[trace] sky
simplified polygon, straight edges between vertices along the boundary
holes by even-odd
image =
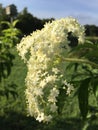
[[[3,6],[4,7],[5,7],[11,4],[15,4],[19,13],[21,11],[26,7],[27,7],[28,11],[29,12],[34,16],[42,19],[45,18],[53,18],[57,19],[64,18],[70,16],[71,16],[77,19],[80,23],[84,25],[85,24],[93,24],[98,25],[98,0],[0,0],[0,2]]]

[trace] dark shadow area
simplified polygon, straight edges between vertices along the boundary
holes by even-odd
[[[46,124],[40,123],[38,123],[35,119],[31,117],[26,117],[28,116],[19,113],[13,112],[9,112],[7,116],[3,117],[0,116],[0,130],[82,130],[82,126],[83,128],[81,121],[81,119],[77,118],[59,119],[55,120],[51,123]],[[92,123],[87,129],[88,130],[96,130],[98,129],[98,125],[95,123],[96,124]],[[98,120],[98,119],[96,119],[96,123]]]
[[[0,115],[0,130],[33,130],[31,129],[36,130],[37,126],[38,126],[38,122],[36,122],[33,118],[25,116],[25,115],[18,113],[14,112],[10,112],[10,113],[7,114],[9,115],[2,117]]]
[[[54,130],[82,130],[83,126],[83,123],[81,119],[77,118],[67,118],[69,119],[62,120],[58,120],[56,127],[57,125],[57,129]],[[98,118],[97,118],[91,122],[87,128],[87,130],[98,130],[98,122],[97,124]],[[50,128],[50,130],[51,130],[51,129]]]
[[[90,126],[86,129],[89,130],[98,130],[98,125],[92,125],[94,126]]]

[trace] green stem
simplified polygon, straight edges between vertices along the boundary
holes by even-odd
[[[84,63],[89,64],[93,67],[97,68],[98,70],[98,64],[95,63],[84,59],[73,58],[69,58],[59,57],[64,61],[71,62]]]

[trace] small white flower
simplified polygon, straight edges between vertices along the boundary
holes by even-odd
[[[42,88],[44,88],[47,83],[46,82],[44,78],[42,81],[41,79],[39,86]]]
[[[55,103],[50,106],[50,111],[55,112],[56,112],[58,107],[57,107]]]
[[[42,122],[45,118],[44,113],[40,113],[40,115],[39,113],[36,119],[37,120],[40,122]]]
[[[48,98],[48,102],[54,103],[58,101],[57,100],[55,96],[51,96],[51,94]]]
[[[45,122],[51,122],[52,118],[52,116],[50,115],[46,116],[45,117]]]
[[[69,84],[68,83],[67,90],[66,94],[68,95],[72,94],[71,93],[74,89],[73,85]]]
[[[52,68],[52,71],[56,74],[58,74],[60,72],[58,68]]]
[[[51,91],[50,94],[52,96],[57,97],[59,93],[59,90],[54,87]]]
[[[37,96],[42,96],[43,95],[43,91],[42,88],[34,88],[34,94]]]

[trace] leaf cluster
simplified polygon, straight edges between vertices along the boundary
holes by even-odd
[[[0,89],[0,96],[6,96],[6,97],[8,100],[11,94],[14,98],[15,99],[16,99],[18,95],[16,91],[16,89],[17,85],[13,83],[9,83],[11,84],[6,84],[2,87]]]
[[[64,59],[69,62],[69,65],[67,67],[67,72],[70,68],[72,71],[72,73],[70,75],[70,80],[74,85],[76,90],[74,94],[75,95],[78,97],[79,106],[81,114],[84,120],[85,119],[86,119],[89,109],[89,97],[93,95],[92,94],[95,96],[96,100],[97,103],[98,101],[98,46],[90,42],[88,44],[88,42],[82,45],[79,45],[71,50],[68,56],[69,57]]]
[[[16,20],[11,23],[6,21],[2,21],[1,24],[6,24],[7,26],[7,28],[1,31],[0,42],[0,81],[1,85],[0,83],[1,89],[3,86],[3,89],[5,85],[4,81],[5,82],[4,80],[11,74],[11,69],[13,65],[13,61],[15,57],[12,53],[11,51],[12,47],[16,45],[16,44],[19,40],[19,37],[18,37],[20,34],[21,33],[20,30],[15,27],[18,21],[19,20]],[[10,90],[11,87],[13,87],[13,84],[9,85],[8,84],[6,88],[8,89],[0,90],[0,95],[3,95],[1,96],[6,95],[4,96],[8,97],[9,93],[13,95],[14,95],[14,90]]]

